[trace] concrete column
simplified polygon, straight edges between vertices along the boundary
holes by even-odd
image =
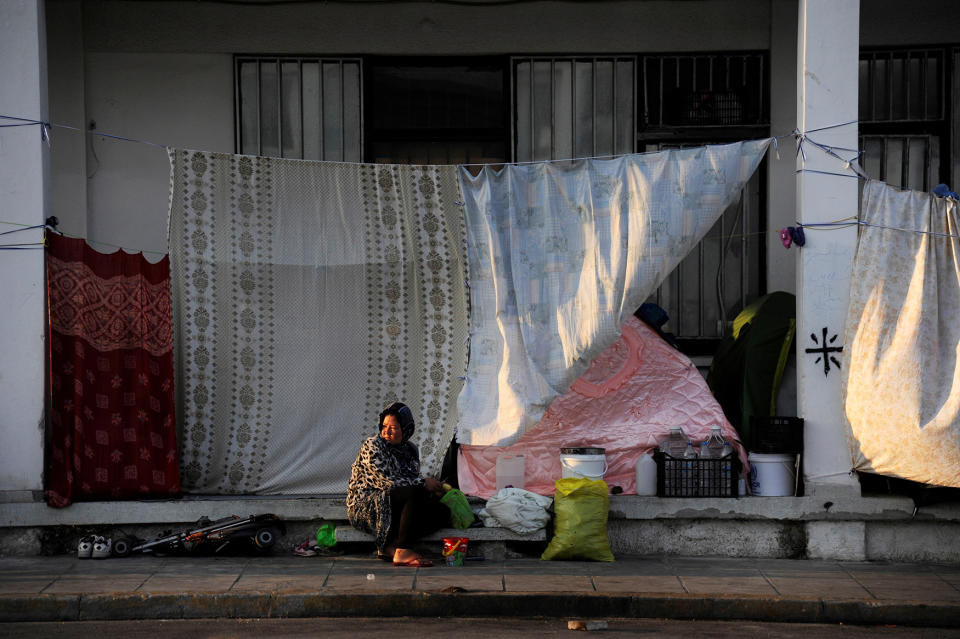
[[[0,315],[0,499],[25,498],[42,489],[45,373],[45,311],[44,266],[42,250],[0,250],[0,299],[3,305]],[[0,59],[0,114],[40,120],[47,120],[46,53],[43,0],[6,0],[0,3],[0,40],[3,44]],[[48,159],[47,145],[41,138],[41,127],[35,125],[0,129],[0,198],[3,220],[28,225],[42,224],[45,218]],[[2,236],[0,244],[38,242],[42,235],[40,229]],[[0,230],[6,231],[17,227],[0,223]]]
[[[856,240],[856,227],[834,227],[829,230],[808,230],[806,247],[798,250],[797,307],[798,412],[805,420],[805,478],[808,494],[847,493],[860,490],[855,477],[849,474],[852,464],[841,422],[840,375],[838,365],[849,296],[850,277]],[[817,142],[833,147],[857,148],[859,0],[800,0],[798,16],[797,127]],[[843,163],[807,143],[796,161],[797,219],[805,224],[829,222],[858,214],[858,181]],[[847,121],[855,124],[834,127]]]
[[[771,3],[770,34],[770,112],[771,134],[776,136],[785,134],[797,128],[797,26],[798,0],[779,0]],[[768,155],[768,229],[773,231],[796,224],[796,179],[793,146],[789,138],[784,138],[779,141],[779,153],[771,151]],[[769,232],[767,236],[767,290],[772,291],[796,292],[796,254],[786,252],[775,232]]]

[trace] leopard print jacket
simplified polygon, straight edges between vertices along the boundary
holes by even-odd
[[[386,543],[391,521],[391,510],[389,492],[391,488],[414,485],[423,485],[424,480],[420,475],[420,466],[418,449],[411,441],[404,441],[398,446],[392,446],[378,435],[365,440],[352,467],[346,503],[348,519],[355,528],[375,535],[377,549],[382,551]]]

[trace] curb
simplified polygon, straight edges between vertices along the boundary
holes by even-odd
[[[116,594],[0,596],[0,622],[74,621],[154,619],[348,617],[522,617],[661,618],[684,620],[742,620],[773,622],[960,627],[960,602],[922,602],[912,603],[857,600],[793,599],[778,597],[618,594],[588,593],[403,593],[265,593]]]

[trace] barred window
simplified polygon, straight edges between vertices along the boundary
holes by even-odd
[[[640,102],[642,109],[638,134],[638,149],[648,151],[759,138],[769,136],[769,91],[767,55],[761,52],[646,55],[640,57]],[[742,191],[739,200],[726,211],[698,245],[664,281],[649,299],[665,309],[670,318],[666,328],[676,334],[685,352],[692,355],[711,354],[731,321],[743,308],[765,292],[765,191],[762,165]]]
[[[948,102],[945,98],[948,54],[943,48],[865,50],[860,53],[859,74],[859,104],[861,163],[868,175],[898,187],[926,191],[931,190],[937,183],[949,181],[948,168],[950,163],[941,164],[941,154],[950,150],[947,144],[949,132]]]
[[[360,162],[362,158],[362,62],[358,59],[340,59],[305,57],[240,57],[236,58],[237,145],[238,153],[273,157]]]
[[[612,57],[518,57],[513,59],[513,77],[515,120],[515,161],[528,161],[603,156],[630,153],[635,149],[635,56]]]

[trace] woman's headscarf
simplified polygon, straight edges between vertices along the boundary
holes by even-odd
[[[400,402],[396,402],[383,410],[379,415],[379,422],[378,427],[381,431],[385,417],[392,414],[396,416],[400,424],[402,433],[402,441],[409,441],[413,434],[415,429],[415,423],[411,409],[406,405]]]

